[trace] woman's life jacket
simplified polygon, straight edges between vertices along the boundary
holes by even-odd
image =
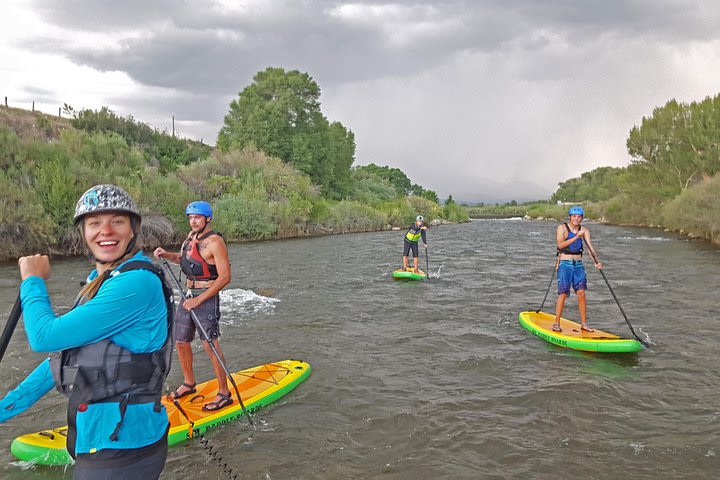
[[[160,411],[162,393],[165,380],[170,370],[173,347],[172,327],[174,312],[173,290],[166,284],[163,271],[150,262],[138,260],[126,263],[112,273],[112,276],[132,270],[143,269],[151,271],[160,278],[166,303],[168,328],[166,341],[159,350],[149,353],[134,353],[107,339],[80,347],[50,353],[51,370],[57,390],[69,398],[67,450],[75,458],[76,416],[78,411],[84,411],[90,403],[119,402],[120,419],[109,438],[115,442],[128,404],[139,404],[155,402],[155,411]]]
[[[425,225],[418,226],[417,224],[413,224],[406,233],[405,238],[408,241],[412,243],[417,243],[422,236],[423,228]]]
[[[576,240],[569,245],[563,249],[558,248],[558,254],[562,253],[572,255],[578,255],[582,256],[583,252],[583,242],[582,238],[576,238]],[[563,223],[568,232],[567,240],[576,236],[576,233],[572,232],[567,223]],[[578,233],[582,227],[578,225]]]
[[[199,242],[207,238],[212,235],[220,235],[212,230],[198,237],[197,233],[192,239],[186,239],[181,248],[180,263],[181,269],[188,279],[192,281],[203,281],[214,280],[218,278],[218,274],[216,266],[208,263],[201,255],[198,248]]]

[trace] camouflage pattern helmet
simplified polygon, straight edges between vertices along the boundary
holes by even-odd
[[[93,186],[81,196],[76,205],[74,219],[75,224],[81,221],[84,216],[91,213],[120,212],[124,212],[130,214],[138,220],[140,219],[140,213],[137,207],[127,192],[121,188],[114,185],[106,184]]]

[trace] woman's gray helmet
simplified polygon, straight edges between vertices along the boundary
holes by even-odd
[[[419,215],[416,217],[416,221],[424,221],[424,217],[421,215]]]
[[[80,225],[84,217],[89,214],[98,213],[108,213],[112,212],[125,213],[129,214],[132,230],[134,235],[122,256],[110,262],[95,260],[101,263],[112,263],[118,260],[134,250],[137,241],[141,218],[139,210],[130,196],[125,190],[114,185],[107,184],[95,185],[89,189],[81,196],[76,205],[74,219],[75,225]]]
[[[130,214],[131,218],[135,217],[135,220],[140,221],[140,212],[130,196],[126,191],[121,188],[114,185],[106,184],[93,186],[89,189],[81,196],[76,205],[74,219],[75,224],[79,223],[85,215],[92,213],[117,212],[122,212]]]

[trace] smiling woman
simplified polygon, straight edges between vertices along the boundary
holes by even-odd
[[[68,398],[68,425],[67,450],[76,459],[74,479],[95,479],[158,478],[164,467],[167,454],[168,418],[161,401],[162,388],[169,369],[173,343],[170,329],[172,322],[172,292],[165,284],[163,274],[135,245],[141,218],[135,203],[123,189],[113,185],[97,185],[85,192],[76,204],[74,219],[96,263],[72,310],[56,318],[44,282],[50,277],[50,261],[44,254],[20,257],[21,297],[28,342],[34,351],[52,352],[23,382],[0,401],[0,421],[11,418],[27,409],[54,386]]]

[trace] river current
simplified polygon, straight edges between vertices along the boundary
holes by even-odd
[[[517,313],[539,307],[554,268],[554,222],[507,219],[435,227],[428,230],[430,279],[424,282],[394,282],[389,273],[400,265],[403,231],[383,232],[229,245],[234,279],[223,295],[222,345],[230,371],[292,357],[312,364],[313,374],[294,391],[254,416],[260,428],[255,434],[243,419],[212,430],[207,437],[240,479],[296,479],[707,479],[720,477],[719,329],[720,251],[715,246],[650,229],[588,224],[608,279],[637,333],[652,344],[637,354],[589,354],[555,347],[530,334],[518,324]],[[28,410],[0,427],[0,479],[71,479],[71,468],[30,467],[13,459],[8,447],[16,435],[65,424],[65,400],[53,391]],[[171,447],[163,479],[225,478],[198,440]],[[588,320],[594,326],[628,337],[631,333],[600,275],[588,261]],[[49,289],[58,313],[67,310],[90,266],[86,259],[54,260]],[[17,384],[44,356],[29,350],[21,323],[0,366],[3,394]],[[18,270],[13,263],[0,265],[0,320],[3,326],[17,294]],[[210,362],[196,341],[195,369],[199,379],[211,376]],[[574,296],[567,303],[565,317],[577,320],[577,303]],[[182,378],[176,361],[168,381],[173,389]],[[557,291],[553,282],[544,311],[552,311]],[[421,249],[421,267],[427,261]]]

